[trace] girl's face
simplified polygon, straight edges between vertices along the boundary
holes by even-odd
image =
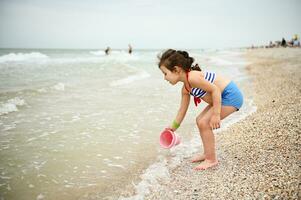
[[[174,72],[173,72],[168,69],[164,66],[161,66],[160,69],[164,75],[164,79],[170,83],[170,84],[175,85],[179,80],[179,74],[176,69]]]

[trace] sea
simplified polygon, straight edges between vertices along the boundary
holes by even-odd
[[[107,56],[102,49],[0,49],[0,200],[33,200],[54,199],[58,200],[91,199],[143,199],[154,187],[158,187],[162,181],[170,179],[169,170],[177,166],[183,159],[187,159],[202,149],[195,122],[196,117],[207,104],[203,102],[196,108],[192,101],[186,117],[177,133],[181,138],[181,144],[171,149],[162,149],[159,144],[159,136],[163,129],[171,124],[177,113],[181,98],[181,83],[173,86],[166,81],[158,67],[158,57],[164,49],[154,49],[134,50],[132,54],[128,54],[127,50],[114,50]],[[221,129],[214,134],[223,134],[223,130],[255,111],[252,95],[244,91],[251,88],[252,79],[247,75],[245,67],[249,64],[243,57],[245,49],[186,49],[201,67],[203,71],[212,71],[232,79],[241,89],[245,97],[244,105],[241,110],[223,121]],[[126,190],[133,191],[125,196]]]

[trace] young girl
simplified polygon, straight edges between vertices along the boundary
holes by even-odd
[[[163,53],[158,64],[160,69],[164,75],[164,79],[174,85],[179,82],[183,82],[182,92],[182,98],[180,108],[170,128],[175,131],[179,127],[185,116],[190,102],[190,95],[194,96],[194,101],[196,106],[202,100],[209,104],[207,106],[197,117],[196,122],[203,144],[204,152],[195,156],[192,160],[192,162],[198,162],[203,161],[194,169],[199,170],[203,170],[214,166],[218,164],[217,157],[215,151],[215,138],[212,130],[220,128],[220,121],[236,111],[238,111],[242,105],[243,99],[241,92],[233,81],[211,72],[202,72],[197,64],[192,66],[194,59],[185,51],[178,51],[170,49]]]

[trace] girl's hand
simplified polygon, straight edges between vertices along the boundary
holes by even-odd
[[[165,130],[171,130],[172,132],[176,131],[172,128],[170,127],[166,127],[168,128],[165,128]]]
[[[212,115],[212,116],[210,120],[209,124],[212,129],[216,129],[220,128],[220,115],[219,114],[216,114]]]

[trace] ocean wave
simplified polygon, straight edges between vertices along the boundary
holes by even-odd
[[[6,114],[13,112],[14,112],[18,111],[18,107],[25,105],[26,101],[18,97],[14,97],[16,98],[10,99],[5,103],[0,102],[0,116]]]
[[[61,54],[58,58],[57,54],[53,54],[47,55],[38,51],[34,52],[22,53],[15,53],[13,52],[0,56],[0,63],[22,62],[31,63],[31,62],[39,64],[66,64],[89,63],[123,63],[145,59],[145,53],[137,52],[130,54],[124,50],[116,50],[112,51],[107,56],[103,50],[94,50],[96,51],[91,51],[79,53],[67,54]]]
[[[48,60],[47,63],[48,64],[69,64],[88,63],[104,63],[106,64],[125,63],[129,61],[135,61],[139,59],[139,57],[138,56],[124,55],[111,55],[105,56],[101,55],[99,56],[95,56],[79,57],[61,58],[53,58]]]
[[[221,50],[223,51],[219,51],[218,54],[221,54],[227,56],[240,56],[246,53],[242,51],[228,50]]]
[[[8,90],[0,92],[0,95],[5,96],[19,96],[17,95],[28,96],[33,97],[33,96],[37,97],[37,95],[41,95],[49,93],[66,91],[65,90],[67,86],[63,83],[59,82],[57,83],[44,85],[44,86],[33,87],[27,88],[28,87],[23,88],[19,88],[14,90]],[[26,102],[22,99],[18,97],[16,97],[16,98],[8,100],[7,102],[0,102],[0,115],[2,114],[6,114],[6,111],[12,112],[13,111],[18,111],[17,106],[22,106],[26,104]]]
[[[109,55],[106,55],[104,52],[104,51],[99,50],[101,51],[90,51],[90,54],[94,55],[99,56],[100,60],[104,61],[104,62],[108,61],[109,62],[115,61],[120,62],[135,61],[140,59],[140,54],[138,52],[136,53],[129,54],[128,52],[124,51],[120,51],[114,50],[116,51],[111,51]]]
[[[208,61],[215,64],[219,66],[223,66],[236,65],[247,65],[251,63],[246,61],[241,61],[231,60],[225,59],[221,57],[218,56],[214,57],[216,56],[212,56],[207,58],[210,60]]]
[[[0,63],[11,62],[29,61],[34,61],[42,59],[48,59],[48,56],[39,52],[33,52],[29,53],[11,53],[4,55],[0,56]]]
[[[102,56],[106,55],[104,51],[100,50],[98,51],[90,51],[90,54],[98,56]]]
[[[148,72],[143,71],[137,74],[133,75],[132,75],[122,79],[114,81],[110,83],[110,86],[119,86],[123,85],[128,84],[135,81],[144,79],[150,77],[150,74],[146,73]]]
[[[165,179],[165,180],[169,179],[170,175],[167,167],[167,163],[166,159],[162,159],[162,161],[154,163],[147,168],[144,173],[141,177],[142,181],[136,185],[133,183],[134,186],[136,191],[136,195],[135,196],[127,197],[120,196],[118,200],[139,200],[144,199],[145,196],[150,193],[150,189],[155,187],[159,187],[160,185],[161,184],[157,181],[160,179]]]
[[[52,88],[59,91],[64,91],[65,89],[65,84],[61,83],[57,83],[59,84],[54,85]]]
[[[45,87],[44,87],[34,90],[40,93],[46,93],[52,90],[61,91],[65,91],[65,84],[60,82],[56,84],[51,86]]]
[[[23,53],[11,53],[4,55],[0,56],[0,64],[2,63],[17,62],[31,62],[41,64],[66,64],[89,63],[124,63],[132,61],[136,61],[140,59],[140,55],[137,53],[129,54],[125,52],[120,51],[115,51],[113,52],[109,55],[105,55],[104,52],[100,51],[92,51],[89,53],[93,55],[88,56],[84,55],[76,55],[65,57],[49,57],[46,55],[39,52]]]
[[[233,65],[234,63],[228,60],[220,58],[221,57],[209,57],[209,62],[213,63],[217,65]]]

